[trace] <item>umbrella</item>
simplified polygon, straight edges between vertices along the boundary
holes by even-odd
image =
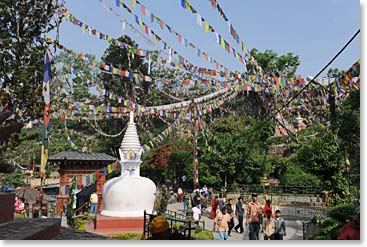
[[[15,192],[16,196],[23,199],[25,203],[37,203],[38,201],[39,195],[39,191],[33,188],[29,185],[26,185],[26,186],[19,188],[21,189],[16,189]],[[51,202],[55,200],[51,197],[47,195],[43,194],[43,198],[42,202],[45,203]]]

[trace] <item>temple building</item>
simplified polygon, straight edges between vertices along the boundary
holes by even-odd
[[[57,205],[56,212],[58,216],[62,213],[63,207],[69,200],[69,196],[68,189],[73,177],[77,177],[77,181],[84,176],[89,175],[94,172],[97,172],[97,177],[96,188],[99,199],[98,211],[102,208],[102,187],[105,182],[105,176],[103,172],[100,172],[100,170],[117,160],[116,158],[106,154],[102,153],[74,152],[66,151],[53,155],[49,157],[48,162],[57,164],[59,168],[60,179],[59,182],[59,192],[57,198]]]

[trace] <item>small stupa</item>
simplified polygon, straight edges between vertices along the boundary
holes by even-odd
[[[143,150],[141,146],[134,121],[134,114],[131,110],[130,115],[130,119],[119,150],[120,155],[121,175],[109,180],[104,184],[102,194],[104,211],[103,209],[100,215],[115,217],[143,217],[145,209],[147,213],[152,213],[155,199],[156,186],[152,180],[140,176],[141,157]]]

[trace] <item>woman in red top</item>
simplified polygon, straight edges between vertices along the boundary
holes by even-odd
[[[216,217],[216,213],[218,206],[218,196],[215,196],[212,200],[212,209],[210,214],[210,218],[213,219]]]

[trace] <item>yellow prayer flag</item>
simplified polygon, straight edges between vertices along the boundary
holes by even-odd
[[[209,32],[209,23],[207,22],[205,22],[205,32]]]
[[[144,27],[144,25],[141,19],[139,17],[139,24],[143,29]]]
[[[137,5],[136,0],[131,0],[131,5],[132,7],[136,7],[136,3]]]
[[[41,158],[40,171],[41,173],[45,173],[45,168],[47,163],[48,157],[48,149],[44,147],[46,146],[42,145],[41,154]]]
[[[110,163],[107,167],[107,173],[110,174],[112,172],[111,165]]]
[[[221,40],[221,47],[224,48],[225,48],[225,42],[223,38]]]

